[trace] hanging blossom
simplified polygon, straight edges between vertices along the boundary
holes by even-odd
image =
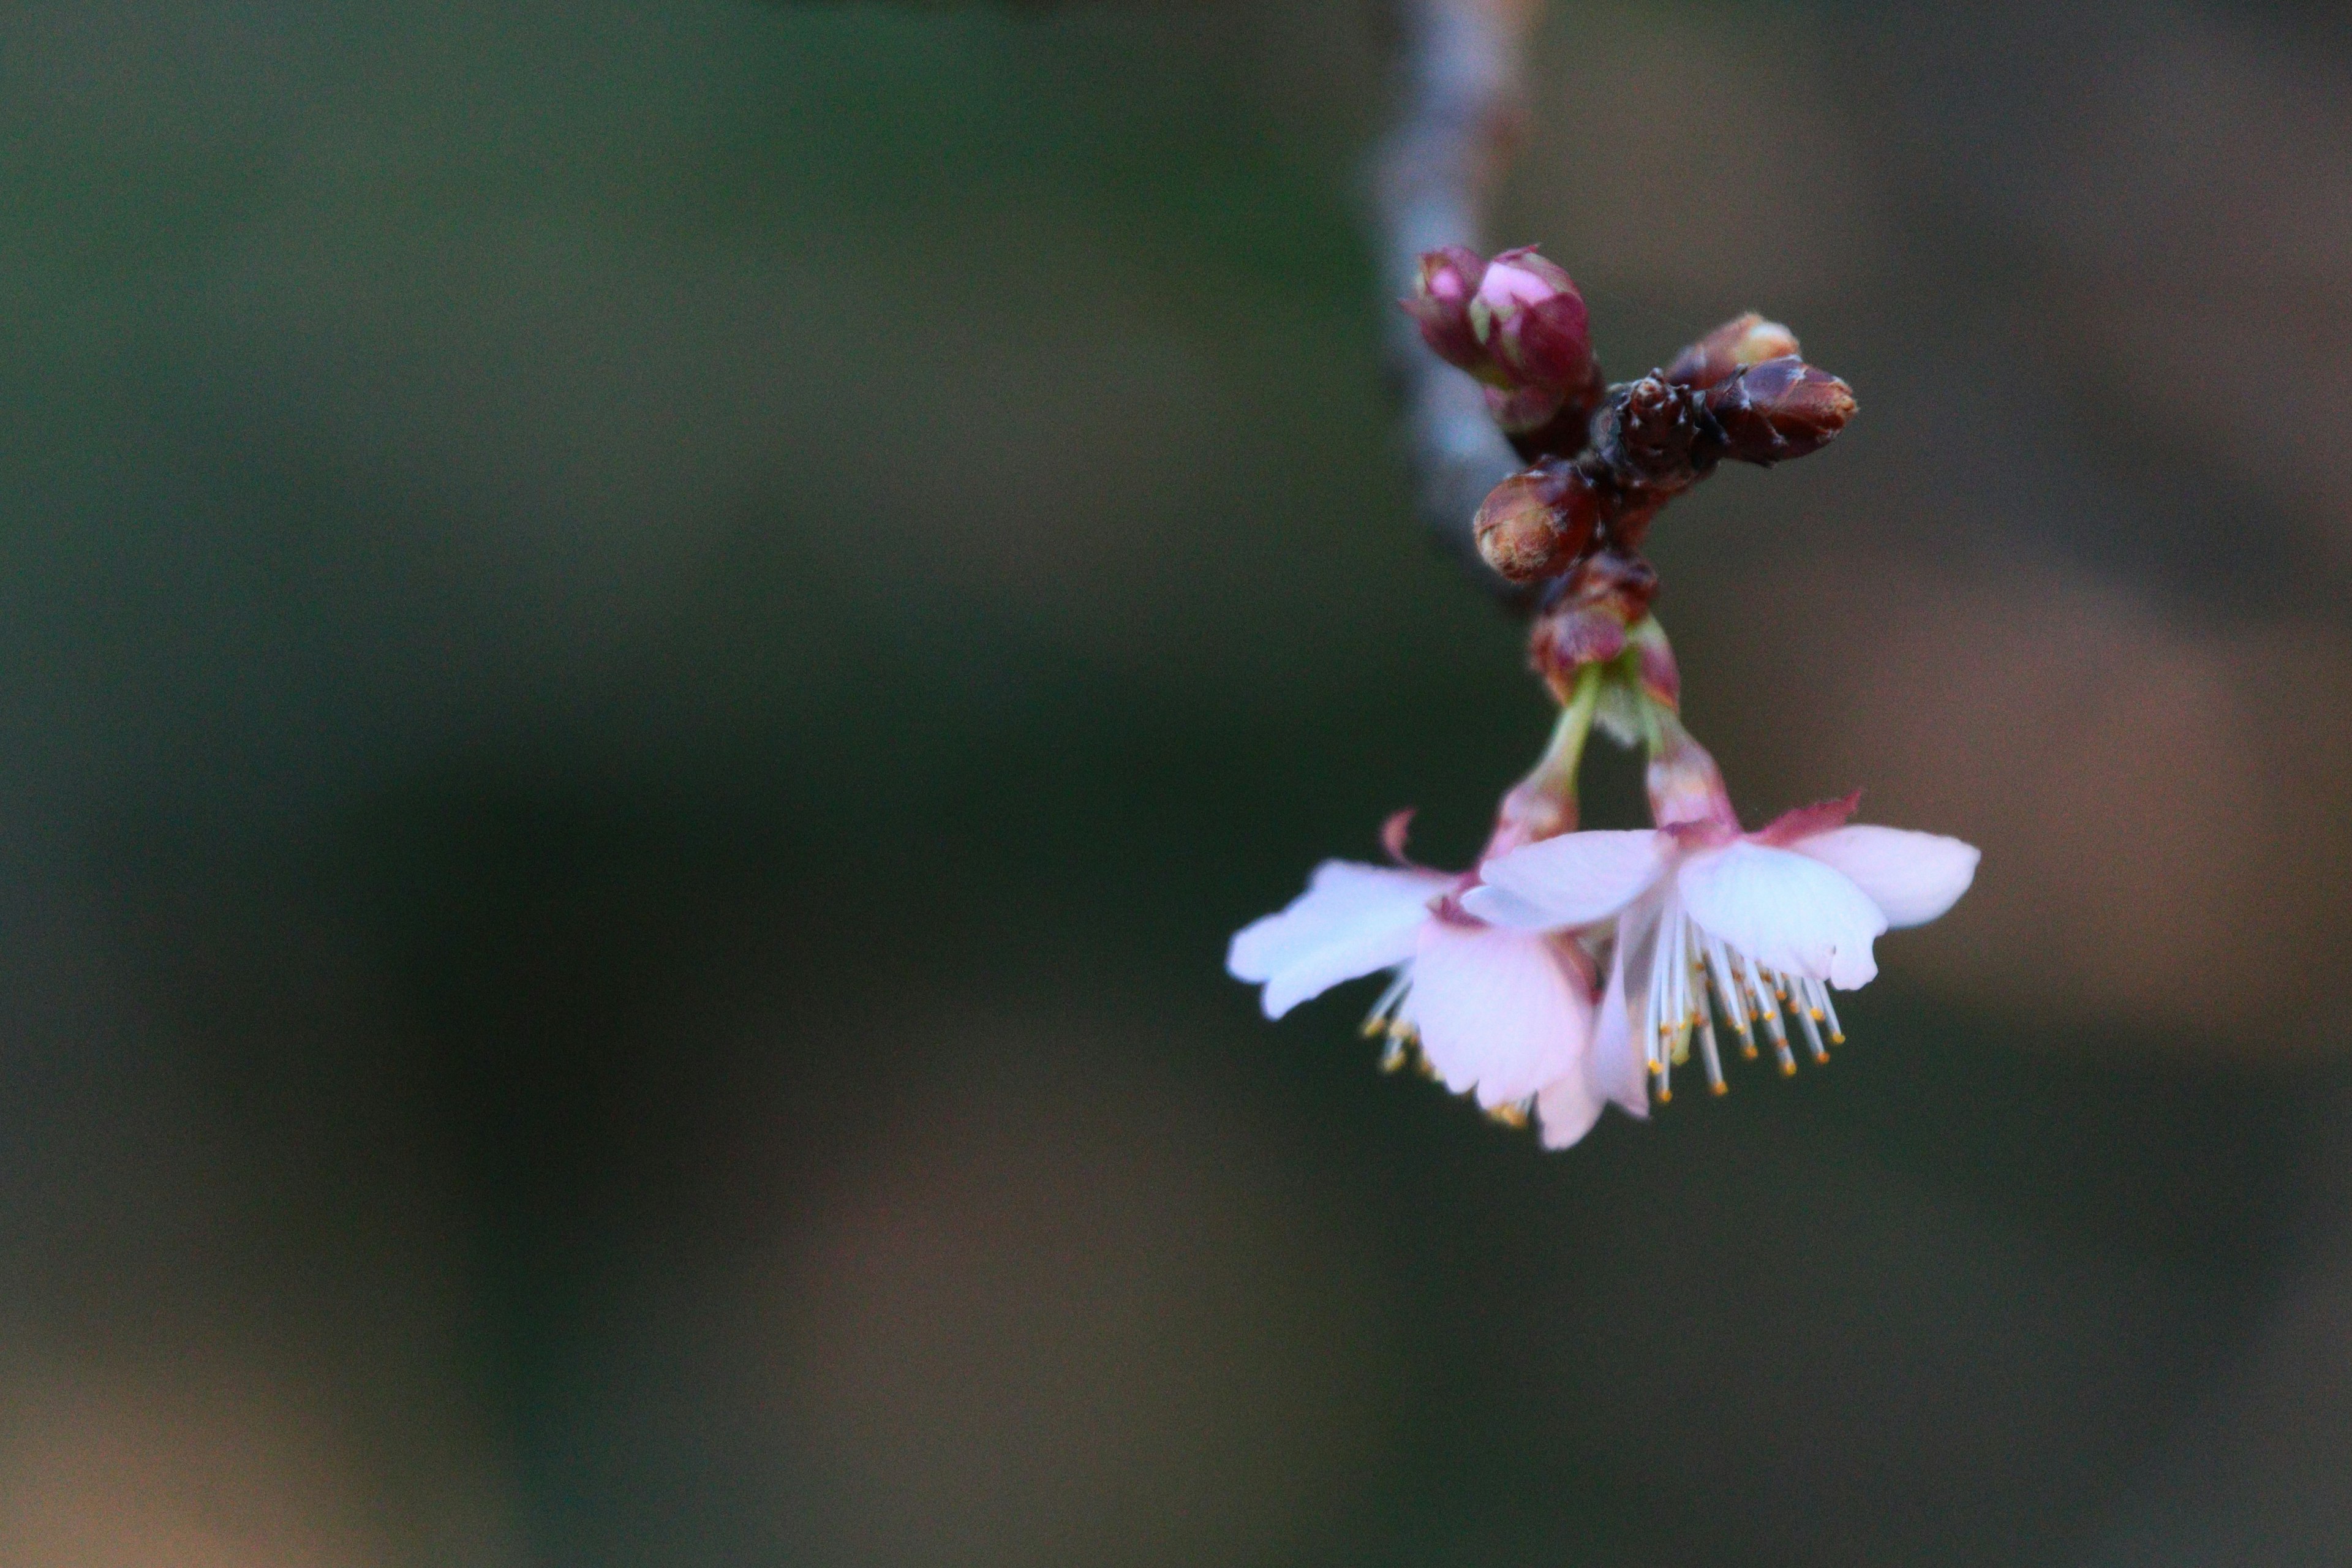
[[[1651,769],[1656,830],[1568,833],[1503,855],[1481,868],[1485,884],[1464,895],[1465,909],[1497,926],[1547,933],[1591,931],[1612,954],[1596,1035],[1613,1055],[1640,1049],[1664,1100],[1671,1096],[1671,1068],[1685,1062],[1695,1036],[1711,1091],[1726,1089],[1714,1021],[1719,1015],[1749,1058],[1759,1055],[1757,1035],[1768,1036],[1784,1075],[1797,1071],[1789,1030],[1798,1029],[1815,1061],[1828,1061],[1827,1045],[1843,1041],[1830,990],[1859,988],[1876,974],[1873,942],[1888,929],[1925,923],[1950,909],[1972,880],[1979,852],[1950,837],[1849,824],[1860,795],[1790,812],[1755,833],[1741,833],[1712,759],[1675,724]]]
[[[1801,360],[1793,333],[1750,312],[1724,324],[1643,378],[1610,386],[1591,356],[1583,302],[1565,272],[1528,247],[1487,260],[1454,247],[1425,256],[1412,310],[1431,350],[1484,383],[1489,411],[1528,467],[1496,486],[1473,521],[1481,557],[1531,603],[1530,660],[1562,709],[1550,745],[1534,770],[1503,798],[1489,841],[1467,872],[1437,872],[1405,860],[1402,814],[1384,834],[1393,866],[1326,861],[1298,900],[1234,935],[1227,969],[1262,992],[1269,1018],[1350,979],[1389,973],[1366,1030],[1387,1037],[1386,1066],[1412,1060],[1504,1121],[1537,1121],[1548,1147],[1575,1143],[1611,1102],[1643,1117],[1696,1044],[1711,1089],[1725,1088],[1717,1020],[1751,1058],[1768,1038],[1783,1072],[1796,1071],[1791,1027],[1818,1061],[1843,1038],[1831,993],[1873,979],[1877,936],[1940,916],[1970,885],[1979,852],[1952,837],[1849,824],[1859,796],[1790,813],[1754,833],[1742,831],[1714,761],[1682,725],[1679,670],[1652,607],[1659,580],[1638,549],[1663,506],[1728,459],[1768,467],[1826,446],[1855,412],[1847,384]],[[1593,729],[1647,751],[1652,830],[1578,832],[1577,777],[1587,737]]]
[[[1547,1146],[1564,1147],[1583,1136],[1611,1100],[1641,1115],[1647,1110],[1641,1059],[1622,1045],[1607,1054],[1594,1049],[1596,963],[1574,934],[1529,928],[1529,921],[1488,921],[1467,910],[1465,899],[1481,891],[1477,872],[1451,873],[1413,866],[1404,858],[1404,831],[1411,813],[1401,813],[1382,833],[1394,867],[1328,860],[1312,873],[1307,891],[1286,907],[1244,928],[1231,942],[1226,966],[1236,978],[1263,985],[1263,1010],[1272,1019],[1342,982],[1385,971],[1392,976],[1366,1022],[1366,1034],[1387,1038],[1384,1065],[1393,1069],[1417,1056],[1425,1070],[1507,1123],[1521,1124],[1533,1113]],[[1591,700],[1570,709],[1543,763],[1502,805],[1487,853],[1497,856],[1562,831],[1560,773],[1571,777],[1592,714]]]

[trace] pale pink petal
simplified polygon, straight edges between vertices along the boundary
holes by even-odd
[[[1419,1030],[1421,1050],[1433,1069],[1455,1093],[1475,1089],[1478,1101],[1488,1108],[1526,1099],[1549,1083],[1578,1069],[1591,1039],[1592,1005],[1588,982],[1574,960],[1550,939],[1521,932],[1433,921],[1423,928],[1402,1014]]]
[[[1824,980],[1843,989],[1865,984],[1876,973],[1870,944],[1888,923],[1876,904],[1848,879],[1818,859],[1743,840],[1687,856],[1677,871],[1676,891],[1687,913],[1704,930],[1768,969]]]
[[[1953,837],[1874,826],[1850,826],[1795,841],[1789,847],[1841,871],[1880,908],[1891,928],[1907,927],[1932,921],[1947,911],[1969,887],[1981,853],[1974,847]]]
[[[1524,931],[1548,931],[1559,925],[1546,910],[1502,889],[1481,885],[1468,889],[1460,900],[1464,909],[1489,925]]]
[[[1552,1150],[1565,1149],[1580,1142],[1596,1122],[1606,1101],[1576,1072],[1547,1085],[1537,1096],[1536,1112],[1542,1146]]]
[[[1262,1002],[1267,1017],[1276,1018],[1336,984],[1400,964],[1412,956],[1419,930],[1428,920],[1428,902],[1445,891],[1455,879],[1441,873],[1330,861],[1316,868],[1307,891],[1282,910],[1254,922],[1234,935],[1229,948],[1227,969],[1237,980],[1265,984]]]
[[[1624,960],[1626,945],[1621,939],[1612,956],[1608,984],[1595,1017],[1593,1045],[1579,1071],[1546,1086],[1538,1095],[1537,1110],[1543,1146],[1562,1150],[1580,1141],[1591,1128],[1607,1102],[1613,1100],[1634,1116],[1647,1118],[1646,1065],[1633,1049],[1633,1027],[1626,1008]]]
[[[1665,874],[1674,847],[1671,837],[1651,830],[1577,832],[1547,839],[1489,860],[1479,868],[1482,882],[1542,911],[1555,930],[1603,921],[1624,908]],[[1464,908],[1482,919],[1489,918],[1481,908],[1483,889],[1474,889],[1463,898]]]
[[[1647,952],[1629,955],[1628,949],[1633,945],[1622,925],[1612,956],[1608,984],[1596,1019],[1593,1048],[1588,1062],[1589,1079],[1595,1092],[1639,1118],[1646,1118],[1649,1108],[1646,1059],[1635,1045],[1629,992],[1628,956],[1647,956]]]

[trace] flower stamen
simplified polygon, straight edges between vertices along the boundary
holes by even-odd
[[[1825,1064],[1829,1059],[1828,1052],[1822,1039],[1817,1024],[1810,1011],[1800,1007],[1792,1011],[1805,1037],[1810,1054],[1817,1063]]]
[[[1824,982],[1791,973],[1773,970],[1708,932],[1678,910],[1667,913],[1656,937],[1656,957],[1651,967],[1645,1014],[1649,1072],[1656,1080],[1660,1103],[1669,1100],[1672,1068],[1688,1064],[1694,1037],[1711,1094],[1727,1093],[1717,1023],[1731,1026],[1744,1059],[1757,1059],[1767,1043],[1783,1077],[1797,1073],[1795,1037],[1801,1034],[1807,1055],[1819,1065],[1831,1060],[1828,1046],[1845,1042]]]
[[[1728,1091],[1725,1081],[1716,1037],[1711,1020],[1702,1014],[1698,1022],[1698,1031],[1705,1070],[1711,1095],[1721,1096]]]

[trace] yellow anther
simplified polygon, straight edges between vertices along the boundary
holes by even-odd
[[[1718,1098],[1728,1093],[1727,1084],[1717,1081],[1710,1084],[1710,1092]]]
[[[1490,1108],[1486,1113],[1491,1120],[1502,1125],[1515,1130],[1525,1129],[1529,1121],[1526,1109],[1517,1103],[1507,1103]]]
[[[1783,1077],[1794,1077],[1797,1072],[1797,1067],[1793,1059],[1784,1059],[1780,1064],[1780,1069]]]

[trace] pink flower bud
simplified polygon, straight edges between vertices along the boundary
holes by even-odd
[[[1569,274],[1529,247],[1501,253],[1488,264],[1469,308],[1469,318],[1479,340],[1517,384],[1565,393],[1580,391],[1591,379],[1592,367],[1587,310]]]
[[[1449,247],[1423,255],[1414,294],[1399,303],[1414,317],[1423,340],[1444,362],[1485,378],[1500,378],[1470,319],[1472,303],[1488,265],[1473,252],[1460,247]]]
[[[1789,329],[1750,311],[1721,325],[1682,351],[1663,374],[1668,381],[1703,390],[1715,386],[1740,370],[1769,359],[1795,355],[1801,353],[1797,340]]]
[[[1850,387],[1841,380],[1793,356],[1768,360],[1740,371],[1706,394],[1706,405],[1721,426],[1726,457],[1763,466],[1808,454],[1825,445],[1842,430],[1857,408]]]
[[[1473,528],[1481,556],[1502,576],[1515,583],[1528,582],[1564,569],[1579,559],[1590,546],[1599,518],[1599,502],[1588,479],[1569,463],[1550,461],[1506,479],[1491,491],[1481,507]]]

